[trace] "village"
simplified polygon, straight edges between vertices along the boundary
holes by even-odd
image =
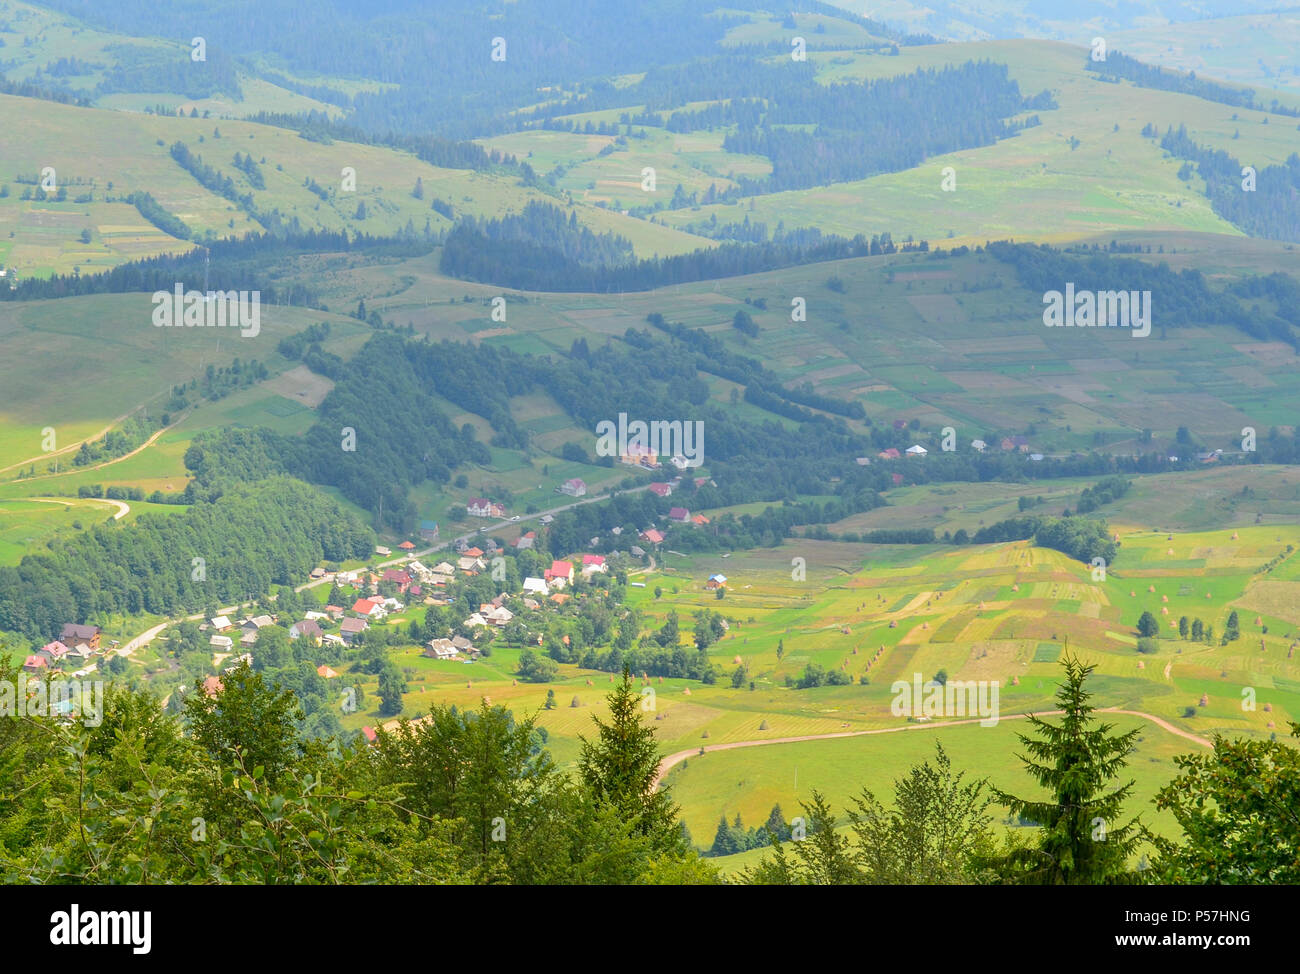
[[[451,612],[471,608],[462,617],[449,619],[451,632],[419,641],[422,656],[440,661],[472,663],[490,651],[494,641],[543,645],[544,614],[560,612],[568,603],[592,593],[608,595],[611,572],[621,581],[655,563],[654,554],[666,540],[666,528],[650,525],[636,532],[636,542],[603,554],[582,552],[558,559],[540,555],[539,534],[555,521],[549,512],[538,517],[539,529],[523,531],[507,543],[485,534],[473,543],[465,536],[443,546],[437,521],[421,520],[415,536],[435,546],[417,557],[418,544],[409,538],[392,547],[377,544],[371,564],[357,567],[318,565],[298,591],[328,586],[329,599],[286,616],[264,600],[258,611],[243,616],[230,609],[199,618],[197,627],[217,673],[202,678],[202,690],[211,697],[221,691],[221,677],[245,663],[253,665],[260,633],[273,625],[287,630],[289,640],[329,649],[320,656],[335,661],[367,642],[367,634],[378,628],[386,641],[403,626],[410,626],[417,609],[440,608]],[[35,677],[82,677],[97,670],[114,671],[110,664],[121,652],[117,639],[102,645],[102,627],[69,622],[63,625],[60,636],[26,656],[22,669]],[[466,501],[465,514],[472,518],[508,521],[505,505],[480,496]],[[661,520],[687,526],[707,526],[710,518],[673,505]],[[587,496],[587,485],[580,479],[568,479],[555,488],[556,493],[575,498]],[[669,498],[683,483],[680,475],[645,488],[659,498]],[[657,457],[625,457],[623,461],[647,470],[660,467]],[[726,577],[716,573],[700,584],[712,592],[726,587]],[[340,675],[328,660],[315,666],[317,674],[328,681]],[[610,530],[612,539],[628,538],[623,527]],[[436,561],[426,556],[440,550],[446,555]],[[711,482],[708,477],[696,477],[695,487]],[[483,600],[466,604],[471,591]],[[592,537],[591,547],[600,545],[601,538]]]

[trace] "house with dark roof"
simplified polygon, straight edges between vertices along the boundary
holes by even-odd
[[[399,592],[404,594],[411,587],[412,579],[408,572],[403,570],[390,568],[385,570],[381,578],[381,582],[388,582],[396,584]]]
[[[318,623],[313,620],[303,620],[292,625],[289,629],[289,634],[291,639],[297,639],[301,637],[305,637],[319,644],[323,636],[323,632]]]
[[[72,623],[65,623],[62,628],[59,641],[70,647],[84,643],[92,649],[99,649],[102,630],[99,626],[84,625]]]

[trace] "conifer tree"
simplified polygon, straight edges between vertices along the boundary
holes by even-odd
[[[579,769],[582,780],[600,803],[615,806],[635,825],[637,832],[650,838],[657,849],[665,851],[680,849],[680,831],[677,821],[678,809],[663,788],[655,788],[660,758],[655,739],[655,729],[643,723],[640,695],[633,686],[629,670],[625,665],[621,680],[607,696],[610,713],[609,723],[593,717],[599,731],[594,741],[582,736]]]
[[[1014,851],[1002,859],[999,870],[1008,881],[1031,884],[1074,885],[1108,884],[1134,881],[1125,863],[1140,839],[1140,821],[1119,825],[1122,808],[1131,793],[1133,781],[1114,788],[1111,784],[1126,766],[1138,730],[1114,735],[1112,723],[1097,723],[1084,683],[1095,667],[1064,654],[1065,681],[1058,687],[1057,700],[1064,715],[1058,725],[1033,715],[1027,718],[1038,736],[1017,735],[1029,754],[1020,756],[1027,770],[1051,795],[1046,801],[1024,798],[993,788],[993,795],[1015,815],[1041,825],[1037,846]]]

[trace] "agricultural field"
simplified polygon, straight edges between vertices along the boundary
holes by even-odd
[[[653,629],[675,610],[685,633],[700,610],[721,611],[731,630],[709,651],[723,674],[717,685],[652,678],[654,721],[662,752],[680,756],[667,777],[695,841],[707,846],[720,814],[757,826],[777,802],[789,818],[816,788],[840,808],[864,786],[888,797],[893,777],[942,743],[959,767],[977,768],[999,787],[1024,790],[1029,786],[1017,759],[1018,714],[1050,712],[1063,649],[1097,666],[1091,684],[1095,706],[1137,712],[1109,717],[1120,731],[1139,727],[1141,739],[1128,771],[1137,783],[1130,809],[1159,833],[1173,824],[1149,807],[1149,799],[1173,774],[1172,758],[1218,733],[1267,737],[1300,717],[1300,614],[1300,528],[1292,524],[1190,532],[1120,529],[1121,554],[1100,581],[1085,564],[1024,542],[985,546],[884,546],[793,540],[778,548],[703,557],[660,552],[655,568],[632,576],[646,588],[628,588],[629,598]],[[394,656],[409,675],[408,715],[439,702],[474,707],[482,696],[522,714],[536,713],[557,761],[573,762],[612,677],[565,664],[552,684],[528,684],[516,680],[519,649],[501,648],[473,664],[425,660],[413,646]],[[941,670],[952,681],[998,681],[1000,721],[929,727],[892,714],[893,681],[929,680]],[[790,687],[809,664],[848,672],[851,684],[801,690]],[[1163,625],[1154,653],[1139,653],[1135,625],[1144,610],[1154,613]],[[1198,617],[1218,634],[1208,643],[1179,638],[1177,619]],[[704,590],[702,580],[718,570],[729,576],[724,599]],[[345,727],[383,722],[372,706],[345,718]],[[1234,609],[1240,617],[1240,639],[1220,645],[1227,618]],[[845,735],[830,739],[736,747],[751,742]],[[557,709],[544,710],[547,690],[554,690]],[[744,668],[742,686],[732,688],[730,675]],[[375,699],[362,677],[363,697]],[[908,514],[905,497],[894,510]]]
[[[571,781],[626,664],[662,762],[643,752],[641,780],[667,787],[696,848],[708,853],[720,820],[761,827],[777,804],[788,821],[824,795],[842,828],[863,789],[888,803],[900,776],[944,747],[958,770],[1016,794],[1042,796],[1023,759],[1032,715],[1053,719],[1064,662],[1082,661],[1099,718],[1137,741],[1118,780],[1135,783],[1123,811],[1160,836],[1182,838],[1176,819],[1151,801],[1179,772],[1178,758],[1225,739],[1285,743],[1300,710],[1300,212],[1294,208],[1300,126],[1299,15],[1281,10],[1212,19],[1222,0],[1090,2],[1069,18],[1039,0],[819,3],[813,12],[601,1],[639,26],[602,38],[562,4],[389,3],[306,18],[286,0],[226,12],[203,0],[152,9],[141,0],[0,0],[0,652],[35,674],[63,659],[49,641],[101,626],[103,654],[65,657],[152,691],[169,714],[215,699],[208,727],[190,711],[165,779],[181,801],[278,802],[299,771],[333,769],[378,750],[365,801],[327,812],[261,876],[143,844],[191,816],[158,817],[145,790],[116,789],[129,829],[81,800],[136,759],[137,714],[122,713],[116,748],[41,750],[26,722],[4,727],[5,767],[64,760],[38,792],[0,796],[0,877],[132,880],[157,851],[168,881],[349,881],[392,863],[394,880],[532,881],[550,867],[487,844],[482,795],[525,792],[506,752],[545,749]],[[528,798],[530,836],[575,832],[573,880],[600,858],[578,845],[616,819],[645,861],[621,877],[690,868],[613,787]],[[213,289],[259,288],[258,332],[155,326],[151,289],[201,274]],[[1058,274],[1061,288],[1158,295],[1147,329],[1043,326]],[[708,429],[708,445],[658,444],[659,466],[625,465],[604,446],[605,417]],[[1198,72],[1197,96],[1108,79],[1087,67],[1092,36],[1146,64]],[[373,733],[449,705],[474,747],[454,748],[450,730],[405,767]],[[298,695],[303,714],[266,703],[224,708],[244,649],[260,677]],[[411,769],[457,782],[399,828],[389,816]],[[487,705],[535,722],[538,738],[506,739],[464,715]],[[1189,162],[1162,149],[1160,136],[1183,125],[1191,142],[1232,157]],[[251,777],[230,769],[226,747],[257,719]],[[32,838],[38,801],[83,812]],[[1027,837],[1036,823],[994,807],[998,837]],[[709,861],[732,879],[768,853],[753,849]],[[1256,195],[1236,194],[1237,165],[1267,170]],[[907,78],[887,88],[835,95],[833,86]],[[307,823],[324,791],[290,796]],[[481,496],[505,513],[471,517],[466,503]],[[936,712],[902,696],[950,693]],[[1249,86],[1266,111],[1229,106]],[[101,869],[87,836],[114,842]],[[298,754],[293,735],[334,743]],[[188,54],[208,33],[212,61]]]
[[[0,94],[0,114],[23,131],[24,139],[0,144],[0,184],[9,191],[0,201],[0,261],[20,278],[105,270],[126,260],[188,250],[194,243],[174,239],[148,223],[125,198],[142,190],[190,228],[193,236],[238,236],[263,230],[246,210],[202,186],[170,156],[170,146],[179,141],[232,179],[240,194],[249,194],[258,213],[278,210],[286,221],[296,220],[305,229],[348,230],[393,236],[410,226],[414,232],[450,229],[451,221],[431,209],[431,200],[442,199],[457,213],[494,218],[544,196],[509,176],[435,167],[409,154],[380,146],[309,141],[295,131],[227,118],[162,117],[135,112],[89,109]],[[578,204],[579,218],[597,232],[615,231],[629,237],[640,256],[683,253],[709,243],[701,237],[627,217],[615,211]],[[54,169],[55,185],[67,190],[66,201],[22,199],[46,168]],[[235,152],[253,155],[264,177],[265,189],[258,189],[231,163]],[[355,171],[355,190],[344,190],[341,175],[345,166]],[[324,200],[307,187],[311,181],[326,189]],[[417,180],[423,184],[423,198],[413,195]]]

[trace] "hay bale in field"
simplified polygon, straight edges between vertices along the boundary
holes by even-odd
[[[683,689],[683,693],[686,697],[691,695],[691,690],[688,686]]]
[[[1198,706],[1203,707],[1208,706],[1208,694],[1203,694],[1200,699]]]
[[[768,730],[769,726],[768,721],[765,719],[761,721],[758,730]]]

